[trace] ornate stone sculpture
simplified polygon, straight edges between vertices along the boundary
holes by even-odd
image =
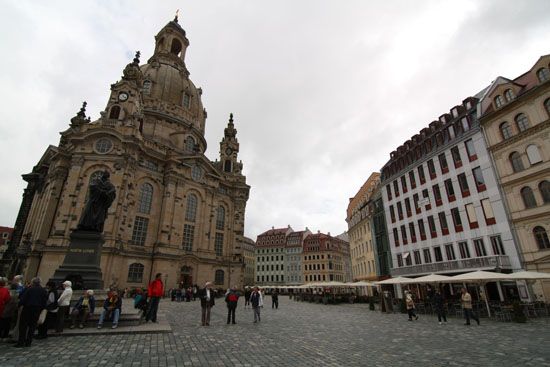
[[[109,180],[110,176],[109,171],[104,171],[99,177],[92,180],[89,187],[89,197],[79,223],[78,226],[78,230],[82,230],[98,232],[103,232],[103,228],[107,215],[108,208],[110,207],[116,196],[115,188]]]

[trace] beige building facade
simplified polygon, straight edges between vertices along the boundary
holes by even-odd
[[[190,79],[185,62],[185,52],[189,42],[177,19],[170,22],[156,35],[154,53],[146,64],[140,66],[139,52],[133,62],[125,67],[122,78],[110,86],[110,96],[100,118],[92,122],[85,114],[85,105],[71,121],[70,127],[62,133],[59,145],[49,147],[31,173],[23,176],[28,183],[16,224],[17,242],[10,271],[24,273],[27,280],[37,275],[48,280],[62,263],[69,245],[69,234],[76,228],[85,204],[90,180],[103,171],[108,171],[117,194],[105,221],[101,268],[105,287],[112,285],[122,287],[144,287],[158,271],[162,273],[167,289],[183,281],[185,286],[212,281],[220,288],[243,285],[245,264],[242,249],[246,203],[250,189],[242,172],[242,163],[238,161],[239,146],[232,114],[220,144],[220,159],[213,162],[206,157],[205,123],[207,115],[201,101],[202,89],[196,87]]]
[[[371,226],[372,220],[372,214],[371,197],[380,184],[380,174],[374,171],[353,198],[351,198],[347,209],[347,218],[351,263],[351,270],[353,281],[366,280],[378,280],[377,274],[375,250],[375,243],[373,233]]]
[[[508,210],[519,245],[524,266],[526,270],[550,272],[550,244],[548,234],[550,230],[550,54],[540,58],[530,70],[513,80],[499,77],[495,80],[481,101],[480,120],[489,150],[495,163],[498,178],[506,199]],[[535,295],[550,300],[550,281],[536,283],[533,288]]]
[[[254,240],[244,236],[241,246],[244,264],[243,285],[246,286],[251,286],[255,284],[255,271],[256,265],[255,244]]]
[[[327,234],[319,233],[309,235],[305,238],[303,246],[302,258],[303,278],[305,283],[337,281],[340,282],[351,282],[351,276],[349,243],[336,237],[332,237],[329,233]]]

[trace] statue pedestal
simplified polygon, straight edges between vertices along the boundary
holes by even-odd
[[[103,289],[103,285],[102,274],[100,266],[101,256],[101,251],[104,241],[102,233],[82,230],[74,230],[70,236],[70,244],[66,255],[62,265],[56,270],[51,280],[59,284],[66,280],[70,280],[73,284],[73,289]]]

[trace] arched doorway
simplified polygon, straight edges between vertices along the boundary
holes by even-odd
[[[182,266],[180,270],[180,288],[185,288],[185,289],[193,286],[193,282],[192,271],[193,271],[192,267],[188,266]]]

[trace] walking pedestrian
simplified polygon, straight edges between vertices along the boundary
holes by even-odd
[[[227,324],[231,324],[229,323],[232,322],[232,324],[236,324],[235,319],[235,312],[237,307],[239,295],[236,286],[233,286],[226,295],[225,299],[227,304],[228,311],[227,318]]]
[[[246,310],[247,306],[250,306],[250,297],[252,292],[250,288],[250,287],[247,286],[245,289],[244,298],[245,296],[245,308]]]
[[[438,317],[439,326],[440,325],[442,324],[442,319],[446,324],[447,322],[445,305],[445,301],[439,289],[437,289],[433,297],[435,309]]]
[[[263,307],[263,298],[260,292],[258,287],[254,287],[250,297],[250,302],[253,310],[254,316],[254,323],[259,322],[261,321],[260,308]]]
[[[157,273],[154,280],[149,284],[148,290],[147,294],[150,299],[148,312],[145,319],[147,323],[149,320],[155,323],[157,322],[157,313],[160,300],[164,293],[163,283],[161,279],[163,273]]]
[[[15,289],[15,287],[9,289],[10,298],[4,306],[3,312],[0,316],[0,341],[8,341],[9,334],[13,320],[17,320],[18,315],[19,301],[19,295]],[[15,336],[12,336],[14,341],[16,341]],[[14,332],[15,335],[15,329]]]
[[[64,289],[57,302],[59,307],[57,313],[57,323],[56,332],[59,333],[63,332],[64,324],[65,317],[68,313],[73,292],[72,287],[72,282],[67,280],[62,283]]]
[[[13,280],[12,284],[14,285],[16,290],[19,295],[24,291],[25,287],[23,284],[23,276],[21,275],[16,275],[13,279]]]
[[[465,287],[461,288],[461,301],[464,313],[465,319],[466,317],[466,323],[463,325],[470,325],[470,318],[474,319],[477,323],[479,325],[480,325],[480,321],[478,316],[473,312],[472,305],[472,298],[470,294],[467,290]]]
[[[278,291],[276,289],[272,292],[271,296],[272,300],[272,308],[278,309]]]
[[[49,281],[46,285],[48,296],[46,304],[46,308],[47,312],[46,317],[43,323],[37,327],[38,333],[36,339],[42,339],[47,338],[47,333],[48,329],[56,327],[57,316],[58,308],[58,294],[56,285],[54,281]]]
[[[42,287],[40,278],[37,277],[32,279],[31,286],[22,293],[20,297],[20,304],[22,307],[21,315],[19,325],[19,332],[18,341],[15,345],[15,347],[30,347],[32,342],[33,337],[41,311],[45,308],[48,297],[47,291]]]
[[[411,295],[410,292],[407,292],[406,295],[406,305],[408,316],[408,321],[412,321],[414,316],[415,320],[418,320],[418,317],[415,312],[415,305]]]
[[[209,326],[211,309],[215,304],[214,297],[214,293],[212,289],[212,282],[206,282],[205,287],[199,292],[199,296],[201,304],[201,322],[202,326]]]

